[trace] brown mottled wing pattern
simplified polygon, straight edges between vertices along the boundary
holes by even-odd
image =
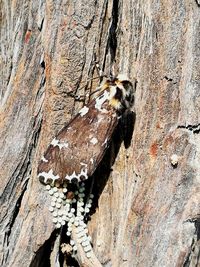
[[[39,164],[38,170],[38,174],[40,181],[46,184],[55,182],[62,183],[66,181],[70,182],[74,180],[80,181],[86,179],[93,174],[104,154],[106,150],[107,144],[118,122],[118,117],[114,108],[109,105],[108,100],[101,101],[105,96],[103,92],[99,97],[101,104],[97,103],[97,100],[93,100],[89,105],[82,108],[80,112],[70,121],[68,125],[63,128],[53,140],[49,146],[44,156]]]

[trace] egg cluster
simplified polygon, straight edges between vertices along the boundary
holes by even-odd
[[[72,248],[72,256],[75,256],[77,249],[77,242],[82,245],[84,251],[85,251],[87,258],[91,257],[91,253],[92,249],[91,244],[91,238],[88,234],[88,230],[85,221],[87,215],[90,211],[94,195],[90,193],[88,198],[86,198],[85,191],[85,184],[81,183],[75,192],[71,196],[70,198],[67,197],[68,191],[67,186],[63,186],[63,188],[58,188],[54,186],[46,185],[46,189],[51,197],[51,203],[49,209],[53,216],[53,222],[56,228],[59,228],[67,224],[67,230],[66,235],[70,238],[70,244]],[[76,242],[71,238],[72,230],[74,227],[76,234],[77,238]]]

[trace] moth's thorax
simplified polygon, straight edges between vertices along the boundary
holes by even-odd
[[[113,107],[115,109],[120,112],[124,112],[126,109],[130,109],[132,106],[134,102],[134,89],[132,84],[129,80],[125,75],[119,75],[115,78],[107,80],[103,83],[101,87],[103,91],[104,90],[107,91],[109,95],[108,96],[109,105]]]

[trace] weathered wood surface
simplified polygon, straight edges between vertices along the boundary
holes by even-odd
[[[138,81],[135,110],[137,115],[131,147],[127,150],[121,147],[110,177],[99,200],[99,207],[93,215],[88,227],[93,241],[95,256],[103,266],[172,267],[192,267],[200,265],[200,134],[200,10],[199,1],[192,0],[184,1],[139,1],[135,0],[119,1],[55,1],[51,0],[13,1],[0,1],[0,29],[1,33],[0,78],[0,132],[1,222],[1,266],[11,267],[44,266],[48,262],[54,233],[51,215],[48,211],[49,199],[43,187],[38,181],[36,174],[38,160],[52,138],[82,105],[66,94],[72,90],[77,90],[77,95],[86,94],[89,89],[96,86],[96,80],[86,86],[88,79],[95,75],[94,70],[95,57],[101,68],[109,69],[109,64],[115,60],[118,71],[129,74],[130,78],[136,77]],[[175,153],[178,157],[178,166],[172,166],[170,157]],[[56,248],[56,241],[51,258]]]

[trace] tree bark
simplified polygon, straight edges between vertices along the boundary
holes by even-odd
[[[138,79],[135,104],[136,120],[131,145],[128,149],[121,146],[108,180],[98,200],[98,205],[88,225],[93,244],[94,266],[167,267],[200,267],[200,112],[200,73],[200,5],[198,0],[156,1],[121,0],[111,1],[89,1],[33,0],[0,1],[1,63],[0,110],[0,123],[1,231],[1,255],[0,262],[3,267],[67,266],[58,262],[52,263],[59,246],[57,233],[48,210],[50,199],[37,177],[36,171],[38,162],[49,143],[55,135],[83,105],[68,94],[72,90],[78,95],[85,95],[98,86],[98,79],[90,79],[97,76],[95,62],[108,74],[114,64],[116,73],[127,73],[131,80]],[[79,260],[79,266],[89,266],[90,263]]]

